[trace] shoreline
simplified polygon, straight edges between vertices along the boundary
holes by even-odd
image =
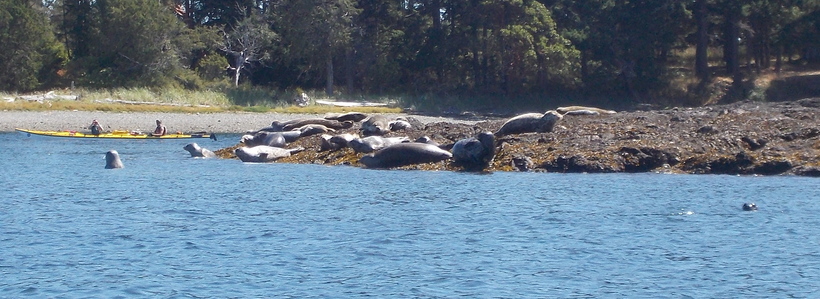
[[[130,130],[153,131],[155,127],[155,120],[161,120],[170,132],[206,132],[220,134],[240,134],[270,126],[271,122],[275,120],[282,121],[303,118],[322,118],[322,114],[295,114],[273,113],[233,112],[207,113],[171,113],[149,112],[111,112],[89,111],[0,111],[0,132],[15,132],[15,128],[50,131],[66,130],[87,131],[92,120],[96,119],[106,131],[117,130]],[[394,118],[399,116],[412,117],[425,124],[436,122],[452,122],[473,124],[479,121],[459,120],[450,118],[404,114],[382,114],[388,117]]]
[[[485,171],[524,171],[570,173],[633,173],[648,172],[702,174],[759,175],[793,174],[820,178],[820,97],[788,102],[756,102],[748,101],[712,106],[656,110],[622,111],[615,114],[587,115],[564,115],[550,132],[534,132],[497,136],[494,142],[495,154]],[[12,132],[15,127],[43,130],[86,130],[92,119],[97,119],[105,129],[152,130],[159,118],[171,132],[207,132],[217,134],[240,134],[270,126],[271,122],[303,118],[320,118],[324,115],[238,112],[223,113],[175,113],[59,111],[20,112],[4,111],[0,113],[0,131]],[[425,136],[447,150],[456,142],[486,132],[497,132],[507,118],[473,118],[466,120],[453,117],[439,117],[410,114],[379,114],[387,118],[405,117],[413,124],[411,128],[386,133],[385,137],[399,137],[416,140]],[[359,160],[365,155],[346,147],[335,150],[324,150],[321,135],[305,136],[287,144],[288,148],[304,148],[301,152],[276,160],[284,163],[365,166]],[[459,167],[446,161],[399,167],[403,169],[462,171]],[[240,145],[214,150],[221,158],[235,158],[233,149]],[[359,124],[349,128],[336,130],[334,134],[359,134],[361,128]]]

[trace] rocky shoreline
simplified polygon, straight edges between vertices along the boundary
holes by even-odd
[[[486,171],[532,171],[570,173],[634,173],[647,172],[701,174],[764,175],[794,175],[820,177],[820,97],[790,102],[747,102],[702,107],[620,112],[613,114],[589,115],[565,115],[550,132],[507,135],[496,139],[496,155]],[[242,133],[267,127],[274,120],[282,121],[317,116],[267,113],[218,113],[212,114],[120,113],[65,111],[31,112],[7,112],[1,112],[0,131],[13,131],[14,127],[49,130],[62,129],[84,129],[85,123],[95,118],[112,127],[150,129],[154,119],[161,119],[173,131],[203,131],[225,133]],[[410,129],[387,133],[387,137],[407,137],[412,140],[426,135],[443,146],[451,145],[458,140],[498,130],[507,118],[478,117],[470,115],[438,117],[407,114],[385,116],[392,119],[403,115],[412,125]],[[287,148],[304,147],[304,151],[279,159],[275,163],[304,163],[363,166],[358,160],[364,155],[347,148],[323,151],[321,135],[312,135],[288,144]],[[406,169],[462,171],[449,161],[399,167]],[[224,158],[235,158],[232,151],[241,144],[230,148],[212,149]],[[337,130],[334,134],[359,133],[360,123],[349,128]]]
[[[702,174],[761,175],[795,175],[820,177],[820,97],[791,102],[764,103],[758,102],[743,102],[726,105],[658,110],[619,112],[615,114],[587,115],[566,115],[557,123],[552,132],[509,135],[496,139],[496,156],[486,171],[534,171],[568,173],[635,173],[646,172]],[[426,135],[441,145],[448,145],[464,138],[473,137],[482,132],[494,132],[504,123],[505,118],[465,123],[447,121],[423,123],[411,116],[407,118],[413,125],[412,129],[387,133],[387,137],[407,136],[411,141]],[[304,151],[276,161],[282,163],[306,163],[363,166],[358,160],[364,155],[347,148],[333,151],[321,149],[321,138],[317,135],[298,140],[287,147],[305,147]],[[461,171],[450,161],[399,167],[406,169]],[[360,125],[334,133],[358,133]],[[223,157],[232,157],[232,148],[219,150]]]

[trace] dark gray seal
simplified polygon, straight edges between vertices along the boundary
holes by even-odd
[[[543,114],[537,113],[530,113],[519,115],[508,120],[507,120],[495,134],[496,137],[501,137],[506,135],[537,132],[540,133],[547,132],[551,132],[558,121],[562,119],[562,115],[554,110],[550,110]]]
[[[312,119],[307,119],[293,120],[288,122],[282,126],[282,131],[289,131],[310,125],[320,125],[334,130],[350,128],[354,125],[352,121],[345,121],[341,122],[336,120],[331,120],[320,118],[314,118]]]
[[[495,140],[494,135],[490,132],[483,132],[474,137],[459,140],[452,146],[453,164],[467,171],[481,171],[488,167],[491,163],[495,154]]]
[[[252,135],[244,135],[240,141],[247,146],[250,147],[261,145],[264,145],[278,147],[282,147],[286,146],[287,142],[283,132],[259,131]]]
[[[368,136],[368,137],[352,139],[352,140],[348,142],[348,146],[352,148],[356,153],[368,153],[387,147],[391,145],[405,142],[409,142],[409,137],[392,137],[372,136]]]
[[[115,150],[110,150],[105,154],[106,162],[105,169],[115,169],[124,168],[124,164],[123,164],[117,151]]]
[[[190,153],[191,157],[200,158],[212,158],[216,157],[216,154],[210,150],[201,147],[196,143],[190,143],[186,145],[182,148],[184,149]]]
[[[413,142],[419,143],[432,144],[430,145],[440,146],[440,144],[428,136],[422,136],[418,138]]]
[[[758,208],[756,204],[754,203],[744,203],[742,207],[743,210],[746,211],[756,211]]]
[[[399,143],[384,148],[374,153],[369,154],[362,157],[359,162],[363,164],[368,168],[391,168],[417,164],[439,162],[453,157],[451,153],[433,145],[420,143]]]
[[[297,130],[293,130],[295,131],[286,131],[280,132],[284,138],[287,143],[291,143],[297,141],[302,136],[302,132]]]
[[[412,128],[412,126],[408,121],[397,119],[398,120],[390,121],[388,125],[390,131],[394,131],[407,130]]]
[[[322,125],[314,124],[310,124],[312,125],[306,125],[299,128],[298,129],[299,132],[301,132],[300,137],[306,137],[318,134],[326,133],[331,132],[335,132],[335,130]],[[293,130],[296,131],[298,130]]]
[[[359,139],[359,135],[353,134],[345,133],[336,135],[322,134],[321,137],[322,142],[320,147],[320,151],[333,150],[337,150],[343,148],[348,147],[349,142],[355,139]]]
[[[389,122],[385,116],[379,115],[373,115],[363,122],[361,126],[362,135],[367,136],[378,135],[382,135],[386,134],[390,132]]]
[[[272,162],[278,159],[286,157],[304,150],[304,148],[300,147],[292,149],[287,149],[262,145],[258,146],[250,147],[240,147],[234,150],[237,157],[243,162],[254,162],[261,163]]]
[[[341,121],[342,122],[346,121],[359,122],[367,118],[366,114],[358,112],[348,112],[346,113],[327,113],[324,117],[325,119]]]

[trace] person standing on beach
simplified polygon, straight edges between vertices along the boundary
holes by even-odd
[[[163,123],[159,120],[156,120],[157,127],[156,128],[152,134],[154,136],[162,136],[166,134],[166,127],[161,124]]]
[[[90,129],[92,134],[95,135],[100,135],[102,132],[102,128],[101,126],[96,119],[94,120],[93,120],[89,128]]]

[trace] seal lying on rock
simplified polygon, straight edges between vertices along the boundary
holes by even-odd
[[[543,114],[537,113],[530,113],[519,115],[508,120],[507,120],[495,134],[496,137],[501,137],[506,135],[537,132],[540,133],[547,132],[551,132],[557,122],[562,119],[562,115],[552,109]]]
[[[312,125],[306,125],[299,128],[298,129],[299,132],[301,132],[300,137],[306,137],[318,134],[326,133],[331,132],[335,132],[335,130],[322,125],[314,124],[310,124]]]
[[[241,138],[241,142],[245,144],[246,146],[251,147],[260,145],[264,145],[278,147],[284,147],[287,143],[287,142],[282,132],[259,131],[253,135],[245,135]]]
[[[477,135],[477,137],[472,137],[460,140],[455,143],[452,148],[453,164],[462,167],[468,171],[480,171],[488,167],[494,158],[495,152],[495,142],[494,135],[489,132],[484,132]]]
[[[115,150],[110,150],[106,153],[105,158],[106,156],[106,162],[105,169],[113,169],[124,168],[124,166],[117,151]]]
[[[366,114],[357,112],[342,113],[344,114],[336,113],[328,113],[324,115],[324,119],[335,120],[342,122],[347,121],[358,122],[363,120],[368,117]]]
[[[371,136],[366,137],[353,139],[347,143],[355,152],[360,153],[369,153],[383,148],[391,145],[405,142],[409,142],[409,137],[391,137]]]
[[[599,108],[594,107],[578,106],[569,106],[565,107],[560,107],[556,109],[557,112],[564,115],[591,115],[610,114],[614,114],[617,112],[613,110],[607,110]]]
[[[216,154],[210,150],[201,147],[196,143],[190,143],[186,145],[182,148],[184,149],[190,153],[192,158],[193,157],[210,158],[216,157]]]
[[[421,143],[399,143],[384,148],[374,153],[369,154],[362,157],[359,162],[363,164],[368,168],[390,168],[416,164],[437,162],[446,160],[452,157],[451,153],[433,145]]]
[[[440,146],[440,144],[428,136],[422,136],[418,138],[413,142],[420,143],[424,143],[433,145],[438,146]]]
[[[405,120],[397,119],[398,120],[391,121],[388,123],[388,127],[390,131],[394,131],[407,130],[412,128],[412,126],[409,122]]]
[[[311,125],[320,125],[332,129],[341,129],[350,128],[354,125],[352,121],[346,121],[342,122],[334,120],[320,119],[304,119],[298,120],[290,121],[282,127],[284,131],[289,131],[306,126]]]
[[[283,148],[260,145],[261,146],[247,147],[240,147],[234,150],[237,157],[243,162],[258,162],[260,163],[271,162],[281,158],[286,157],[304,150],[304,148],[300,147],[292,149],[283,149]]]
[[[381,115],[373,115],[363,122],[361,126],[361,131],[364,136],[379,135],[383,135],[390,132],[389,122],[388,122],[387,118]]]
[[[325,134],[321,135],[322,142],[320,147],[320,151],[335,150],[347,147],[350,141],[360,138],[355,134],[343,133],[345,134],[334,135],[336,136]]]
[[[342,122],[335,120],[330,120],[322,118],[310,118],[308,119],[296,119],[285,121],[273,121],[270,127],[263,128],[262,130],[267,131],[289,131],[308,125],[322,125],[329,128],[339,129],[344,128],[348,128],[352,127],[353,123],[352,121],[348,121]]]

